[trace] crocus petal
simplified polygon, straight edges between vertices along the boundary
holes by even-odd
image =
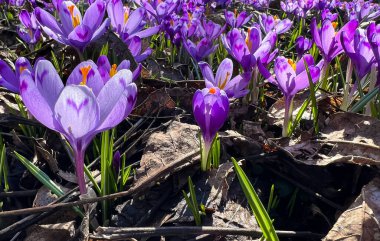
[[[29,61],[25,57],[21,57],[17,59],[15,63],[15,68],[16,78],[20,78],[19,77],[24,70],[29,70],[32,74],[33,72],[33,70]]]
[[[127,22],[122,30],[122,32],[125,32],[129,34],[133,33],[136,28],[140,26],[140,24],[143,19],[145,12],[144,8],[139,8],[135,10],[134,10],[129,17]]]
[[[50,61],[45,60],[41,60],[36,64],[35,77],[35,84],[40,94],[44,99],[50,107],[50,109],[53,109],[58,97],[64,86],[56,70]]]
[[[91,32],[96,32],[95,31],[100,25],[101,24],[105,14],[105,8],[106,10],[105,2],[102,0],[98,0],[91,4],[90,6],[86,11],[83,18],[83,24],[90,28],[91,30]]]
[[[16,77],[14,73],[11,68],[10,68],[6,62],[0,59],[0,86],[2,86],[13,92],[18,93],[19,91],[19,81]]]
[[[330,20],[327,19],[323,21],[323,22],[321,30],[321,40],[323,52],[327,54],[329,52],[330,48],[335,36],[335,31]]]
[[[308,66],[309,67],[314,65],[314,59],[312,55],[308,54],[304,55],[296,64],[296,74],[298,74],[304,71],[305,71],[305,69],[304,60],[305,60]]]
[[[286,32],[290,29],[292,25],[292,21],[288,19],[283,19],[285,20],[281,20],[275,27],[275,30],[277,34],[281,34]]]
[[[203,62],[199,62],[198,64],[202,73],[203,77],[205,80],[206,81],[213,83],[213,86],[217,86],[217,82],[216,84],[213,73],[211,68],[208,63],[201,61]]]
[[[107,19],[105,19],[103,23],[97,28],[95,32],[94,31],[91,39],[91,41],[94,41],[101,37],[105,32],[108,27],[110,23],[110,21],[107,17]]]
[[[70,32],[72,32],[75,27],[74,25],[73,18],[73,17],[78,18],[79,22],[78,24],[82,23],[82,17],[80,12],[76,5],[70,1],[63,1],[60,6],[59,10],[58,11],[62,26],[67,36]],[[72,16],[69,9],[73,7],[73,11]]]
[[[44,10],[38,7],[34,10],[34,12],[36,17],[40,24],[48,29],[50,29],[50,31],[55,33],[57,35],[62,35],[62,31],[56,20],[51,14]]]
[[[107,9],[107,13],[110,19],[112,27],[115,29],[113,30],[119,31],[121,30],[123,25],[124,19],[123,4],[121,0],[112,0],[108,2]]]
[[[32,77],[30,72],[27,70],[21,74],[20,79],[20,94],[22,98],[24,104],[27,108],[30,113],[40,122],[47,127],[53,130],[60,130],[56,126],[55,121],[53,117],[53,112],[51,106],[41,94],[36,85]]]
[[[215,81],[220,89],[223,89],[230,80],[233,72],[233,63],[231,59],[230,59],[227,58],[222,61],[217,70],[215,77]]]
[[[66,135],[70,139],[75,140],[87,135],[93,131],[97,126],[99,122],[99,107],[95,96],[91,90],[86,86],[69,85],[64,88],[59,97],[54,108],[54,113],[58,122],[59,122]]]
[[[155,27],[151,27],[144,30],[136,33],[137,34],[131,35],[133,36],[137,36],[141,38],[144,38],[149,37],[155,34],[159,31],[161,27],[159,26],[153,26]]]
[[[309,87],[309,83],[308,76],[306,70],[295,77],[294,82],[295,80],[295,86],[293,90],[291,91],[290,95],[294,95],[301,90],[305,89],[305,88]],[[320,73],[320,69],[316,67],[312,66],[310,66],[309,69],[310,75],[313,83],[316,83],[319,79]]]
[[[322,49],[322,44],[321,39],[318,28],[316,20],[316,18],[313,18],[310,26],[312,36],[315,43],[318,48]]]
[[[276,58],[274,65],[274,70],[278,84],[279,88],[283,91],[284,94],[288,94],[292,92],[291,91],[295,87],[290,85],[293,84],[295,76],[296,76],[294,69],[289,64],[287,59],[281,56]]]
[[[130,112],[134,105],[136,101],[137,89],[136,85],[132,81],[132,74],[130,70],[123,69],[116,73],[104,86],[97,98],[100,108],[100,121],[101,125],[97,129],[97,131],[101,131],[112,127],[120,123]]]
[[[68,35],[68,39],[72,45],[80,49],[81,50],[83,50],[89,42],[92,36],[91,35],[91,30],[85,25],[79,25]]]
[[[32,28],[33,27],[32,24],[30,15],[28,11],[24,9],[22,10],[21,10],[19,14],[19,18],[21,22],[24,26],[28,28]]]

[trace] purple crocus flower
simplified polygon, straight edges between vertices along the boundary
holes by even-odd
[[[201,39],[198,43],[195,43],[188,39],[183,39],[183,45],[188,52],[197,63],[212,53],[217,49],[218,45],[213,43],[214,42],[210,40],[205,37],[206,38]]]
[[[320,74],[320,67],[323,63],[323,60],[316,66],[314,66],[314,58],[310,55],[304,55],[296,64],[290,59],[280,56],[275,59],[274,65],[274,69],[275,77],[273,77],[267,69],[259,62],[259,69],[263,76],[271,83],[277,86],[281,90],[284,95],[285,101],[285,114],[283,130],[283,136],[288,136],[288,123],[291,116],[291,103],[293,98],[299,91],[308,87],[309,83],[308,76],[304,64],[304,60],[308,65],[309,69],[312,80],[314,83],[318,81]]]
[[[311,23],[311,31],[313,39],[327,65],[329,63],[339,54],[342,53],[343,49],[341,43],[340,36],[343,31],[346,33],[348,40],[352,41],[355,31],[358,26],[358,20],[352,20],[345,24],[337,33],[335,30],[337,26],[337,22],[332,22],[328,19],[324,20],[321,28],[318,28],[317,23],[314,17]]]
[[[281,34],[286,32],[290,29],[292,25],[292,21],[288,19],[279,20],[278,16],[273,16],[272,16],[264,13],[260,14],[260,24],[266,34],[272,31],[276,32],[277,34]]]
[[[20,11],[19,16],[20,21],[22,25],[18,27],[17,31],[22,40],[23,40],[28,44],[34,44],[38,42],[40,40],[41,36],[41,32],[38,26],[36,18],[34,14],[34,13],[29,14],[29,12],[24,9]]]
[[[301,36],[299,36],[295,41],[295,47],[297,54],[298,58],[301,58],[302,55],[312,47],[313,42],[309,39],[305,37]]]
[[[108,18],[104,21],[103,20],[105,13],[106,6],[104,0],[96,0],[86,11],[82,20],[82,16],[76,5],[70,1],[63,1],[58,10],[60,20],[59,24],[54,17],[49,13],[41,8],[37,7],[34,12],[36,17],[45,33],[56,41],[73,47],[82,52],[88,44],[98,39],[102,35],[103,35],[110,22]]]
[[[342,46],[345,52],[351,60],[355,67],[358,78],[360,80],[371,71],[372,66],[375,61],[374,55],[369,42],[366,35],[365,30],[361,29],[357,29],[354,36],[354,40],[350,42],[350,40],[345,32],[342,32],[341,36],[341,40]]]
[[[19,80],[20,76],[24,70],[28,70],[33,74],[34,74],[34,70],[31,65],[27,58],[23,58],[25,57],[21,57],[16,60],[15,65],[15,71],[13,71],[9,65],[4,61],[0,59],[0,86],[2,86],[11,91],[15,93],[19,93]],[[43,60],[43,58],[37,58],[36,63],[41,60]]]
[[[115,64],[111,65],[106,55],[102,55],[98,57],[97,63],[98,69],[104,83],[105,83],[111,78],[119,71],[123,69],[130,69],[130,61],[128,60],[123,60],[119,65]],[[139,77],[141,72],[142,66],[140,63],[138,66],[133,72],[132,80],[134,81],[135,80]]]
[[[24,103],[28,110],[37,120],[50,129],[54,130],[63,134],[70,144],[73,150],[76,163],[76,171],[79,187],[81,194],[87,193],[84,176],[84,157],[86,148],[96,134],[113,127],[120,123],[132,110],[136,101],[137,89],[136,85],[132,82],[132,73],[128,70],[121,70],[112,77],[105,85],[102,80],[95,64],[91,61],[83,62],[77,66],[69,77],[65,87],[54,67],[49,61],[42,60],[37,63],[35,74],[35,78],[27,69],[22,73],[20,79],[20,93]]]
[[[274,57],[277,51],[271,52],[275,44],[276,40],[276,33],[272,32],[268,33],[266,37],[262,39],[260,27],[258,25],[254,25],[254,26],[248,30],[246,38],[239,30],[235,28],[226,34],[228,35],[222,35],[222,40],[223,44],[230,55],[241,64],[245,72],[249,72],[256,66],[256,62],[259,57],[261,61],[266,64],[270,62]]]
[[[328,9],[325,9],[321,11],[321,14],[322,20],[329,19],[330,21],[334,21],[338,18],[338,14],[336,13],[330,13],[332,12]]]
[[[107,7],[107,12],[109,17],[111,21],[111,25],[114,31],[116,31],[124,42],[128,44],[130,39],[135,36],[139,36],[141,38],[149,37],[155,34],[160,30],[160,26],[156,26],[143,30],[146,23],[144,20],[146,13],[144,8],[140,7],[133,11],[130,11],[129,7],[124,7],[121,0],[113,0],[108,2]]]
[[[147,58],[152,52],[152,48],[148,47],[144,50],[142,48],[142,41],[140,37],[136,36],[135,36],[131,39],[130,39],[128,48],[130,51],[136,62],[141,62]]]
[[[372,50],[378,67],[379,69],[380,63],[380,25],[375,25],[377,24],[373,22],[368,26],[367,30],[367,34],[368,40],[370,44]],[[376,86],[380,86],[380,71],[377,71],[377,81]]]
[[[239,28],[249,22],[252,17],[252,14],[248,15],[249,14],[245,11],[243,11],[239,13],[238,14],[236,8],[234,12],[225,10],[225,15],[226,23],[233,28]]]
[[[239,98],[244,96],[250,92],[246,88],[249,83],[251,75],[250,72],[238,75],[231,80],[233,69],[233,64],[232,59],[226,58],[220,64],[216,73],[215,77],[209,64],[205,62],[199,62],[200,69],[205,80],[206,87],[209,88],[216,87],[222,90],[224,90],[229,98]]]
[[[141,6],[145,8],[149,14],[151,16],[156,20],[158,24],[161,24],[164,19],[171,14],[175,10],[178,5],[179,1],[177,0],[164,0],[166,1],[160,0],[135,0],[136,3]]]
[[[229,101],[227,96],[225,92],[216,87],[211,87],[196,91],[193,98],[193,112],[195,119],[199,126],[201,130],[204,144],[202,150],[201,170],[206,171],[209,167],[208,159],[208,155],[214,139],[219,129],[222,127],[228,116],[229,110]]]

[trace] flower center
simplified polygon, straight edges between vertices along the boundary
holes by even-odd
[[[223,82],[220,81],[219,84],[219,86],[217,86],[221,89],[225,89],[224,88],[227,83],[228,78],[231,74],[228,72],[227,71],[225,78]],[[220,80],[222,80],[221,78]]]
[[[82,80],[80,84],[81,85],[86,85],[89,72],[91,70],[91,66],[89,65],[90,66],[85,66],[80,68],[80,69],[82,76]]]
[[[117,72],[117,65],[115,64],[113,64],[111,68],[109,73],[110,77],[113,77]]]
[[[209,93],[211,94],[215,94],[216,93],[216,89],[212,87],[209,89]]]
[[[295,72],[296,69],[296,64],[292,59],[288,59],[288,63],[289,63]]]
[[[336,29],[338,25],[338,22],[334,21],[333,23],[332,21],[332,25],[334,29]]]
[[[78,26],[79,24],[80,26],[80,18],[78,14],[74,16],[74,13],[75,5],[71,5],[67,7],[70,13],[70,15],[72,19],[72,24],[74,28]]]

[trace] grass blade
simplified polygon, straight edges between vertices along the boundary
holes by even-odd
[[[271,241],[279,241],[279,239],[272,224],[272,221],[259,198],[252,185],[248,178],[242,169],[234,158],[232,158],[232,161],[241,186],[250,206],[261,229],[266,240]]]

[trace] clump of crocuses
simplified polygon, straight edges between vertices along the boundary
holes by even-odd
[[[104,83],[102,78],[95,63],[91,61],[83,62],[76,67],[71,74],[68,79],[65,87],[62,81],[53,65],[48,60],[41,60],[36,64],[34,76],[28,69],[23,71],[20,78],[20,91],[24,104],[32,115],[45,126],[62,134],[70,144],[74,153],[78,183],[81,194],[85,194],[87,191],[84,176],[84,162],[85,150],[95,135],[105,130],[112,128],[117,125],[129,115],[135,105],[137,93],[137,87],[132,81],[132,74],[130,70],[122,69],[112,76],[108,81]]]
[[[199,126],[201,130],[203,141],[201,144],[201,170],[205,171],[209,169],[211,165],[209,157],[210,150],[212,146],[213,141],[219,129],[222,127],[228,116],[229,110],[229,101],[226,93],[222,90],[217,87],[211,87],[196,91],[193,98],[193,112],[195,119]]]
[[[76,5],[70,1],[63,1],[59,7],[58,11],[60,22],[59,22],[49,13],[43,9],[38,7],[35,9],[34,13],[44,32],[50,37],[56,41],[63,44],[72,46],[82,52],[83,52],[88,44],[98,39],[102,35],[103,35],[110,23],[108,18],[103,21],[106,9],[105,1],[101,0],[95,0],[86,11],[83,17]]]

